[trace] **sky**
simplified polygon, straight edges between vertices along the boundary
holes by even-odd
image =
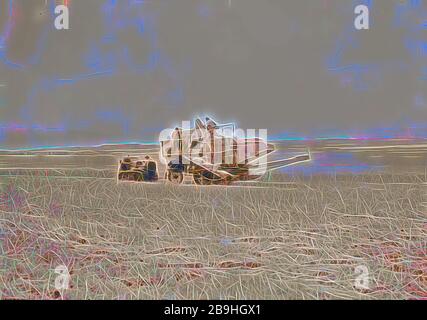
[[[332,137],[386,138],[399,137],[427,137],[427,1],[417,0],[99,0],[67,0],[70,11],[70,30],[55,30],[53,8],[64,0],[0,0],[0,148],[23,148],[44,146],[87,145],[121,142],[155,142],[161,130],[175,126],[196,116],[212,116],[220,122],[235,122],[239,128],[267,129],[271,138]],[[370,7],[370,29],[358,31],[354,29],[354,9],[360,3]]]

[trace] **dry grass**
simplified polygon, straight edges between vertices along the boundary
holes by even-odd
[[[258,183],[243,187],[205,187],[134,184],[116,184],[115,180],[104,177],[89,179],[64,177],[62,172],[30,175],[2,177],[0,195],[0,299],[303,299],[427,299],[427,208],[426,175],[381,175],[302,177],[275,176],[272,183]],[[70,289],[61,294],[54,288],[55,268],[59,265],[67,265],[71,274]],[[369,291],[354,288],[356,275],[353,269],[360,265],[368,266],[371,278]]]

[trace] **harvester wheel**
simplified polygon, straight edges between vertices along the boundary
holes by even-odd
[[[182,172],[180,172],[169,170],[167,173],[167,177],[168,181],[174,184],[180,184],[184,181],[183,180],[184,177]]]
[[[212,183],[211,179],[209,179],[206,175],[206,173],[202,172],[203,173],[198,173],[193,175],[193,179],[196,185],[211,185]]]
[[[202,185],[203,183],[202,175],[200,174],[194,174],[193,176],[193,180],[196,185]]]

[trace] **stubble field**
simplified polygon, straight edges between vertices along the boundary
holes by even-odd
[[[277,173],[270,181],[227,187],[198,187],[191,185],[177,187],[163,183],[155,184],[119,183],[101,172],[68,175],[65,171],[33,171],[3,176],[0,181],[0,299],[351,299],[427,299],[427,177],[425,173],[406,174],[390,172],[354,175],[292,176]],[[69,289],[55,290],[55,267],[67,266],[70,276]]]

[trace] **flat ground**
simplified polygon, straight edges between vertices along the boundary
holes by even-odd
[[[85,172],[71,177],[60,171],[35,170],[0,177],[0,299],[77,299],[342,299],[427,299],[427,177],[425,173],[400,173],[388,172],[353,175],[276,175],[270,183],[260,182],[246,186],[220,187],[171,186],[163,183],[154,185],[126,183],[118,184],[111,177]],[[55,267],[66,265],[71,274],[70,287],[62,293],[55,289]],[[362,286],[361,275],[355,271],[358,266],[367,274],[366,290]]]

